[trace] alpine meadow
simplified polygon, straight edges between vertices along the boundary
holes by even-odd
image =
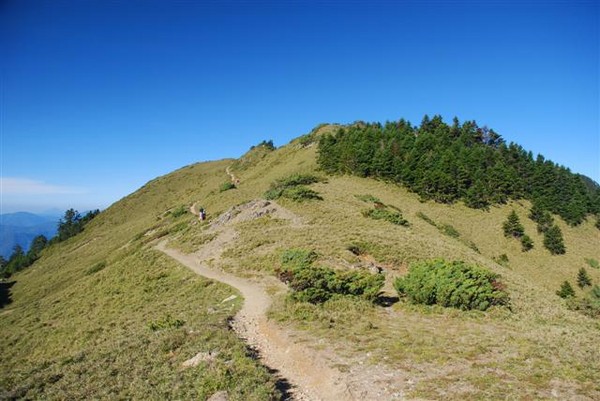
[[[87,220],[73,232],[48,242],[29,263],[13,267],[0,284],[0,399],[273,400],[535,400],[539,399],[600,400],[600,186],[595,182],[505,139],[493,130],[472,121],[445,123],[440,116],[425,117],[417,127],[404,120],[382,123],[324,124],[278,148],[266,139],[238,158],[192,164],[156,179]]]

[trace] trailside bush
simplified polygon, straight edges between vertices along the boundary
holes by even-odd
[[[376,300],[384,284],[384,276],[380,274],[372,274],[368,272],[356,270],[350,271],[338,271],[328,267],[312,265],[318,256],[312,251],[297,249],[292,249],[284,252],[281,257],[282,268],[278,272],[279,279],[287,283],[291,290],[290,298],[296,301],[318,304],[325,302],[335,296],[356,296],[371,301]]]
[[[409,301],[413,303],[431,305],[436,304],[447,307],[452,307],[464,310],[485,310],[494,305],[506,305],[509,301],[508,294],[504,291],[504,287],[498,280],[498,275],[482,267],[475,265],[469,265],[460,261],[449,262],[442,259],[438,259],[430,261],[418,262],[411,265],[408,274],[395,280],[394,286],[401,297],[407,297]]]
[[[235,184],[229,181],[225,181],[227,182],[222,183],[219,188],[220,192],[224,192],[228,190],[234,189],[236,188]]]

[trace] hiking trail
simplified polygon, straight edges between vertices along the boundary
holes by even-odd
[[[244,301],[242,308],[234,317],[232,328],[250,347],[257,350],[264,365],[276,371],[279,378],[289,382],[291,387],[288,392],[292,400],[303,401],[340,401],[362,399],[377,399],[381,396],[392,398],[378,382],[377,377],[381,373],[363,366],[348,372],[341,372],[331,366],[340,361],[328,352],[314,349],[304,343],[297,343],[291,330],[279,326],[274,322],[268,320],[267,313],[272,301],[266,290],[266,286],[284,288],[283,284],[274,278],[265,278],[258,280],[239,277],[227,272],[209,267],[208,260],[219,261],[224,250],[228,247],[233,246],[238,236],[233,224],[267,215],[289,221],[291,227],[303,227],[302,219],[272,201],[258,200],[234,207],[211,221],[207,233],[217,234],[213,240],[205,244],[194,253],[188,254],[167,247],[167,240],[162,241],[154,247],[202,276],[232,286],[242,294]]]

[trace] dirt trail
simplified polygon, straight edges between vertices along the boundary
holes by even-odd
[[[226,174],[230,177],[231,181],[234,185],[238,185],[240,182],[239,178],[238,178],[231,172],[230,167],[231,166],[228,166],[225,171],[226,171]]]
[[[347,388],[345,375],[330,367],[324,356],[302,344],[295,343],[288,332],[267,319],[266,314],[272,300],[265,291],[265,283],[238,277],[229,273],[210,268],[206,262],[212,259],[218,260],[226,247],[231,246],[238,236],[231,224],[268,213],[286,215],[286,211],[273,203],[261,201],[253,206],[240,210],[232,209],[213,221],[210,230],[218,236],[193,254],[184,254],[176,250],[167,248],[165,240],[155,247],[202,276],[222,282],[235,288],[243,295],[245,301],[242,308],[234,318],[234,330],[252,347],[257,349],[265,365],[278,371],[281,376],[289,381],[292,387],[290,392],[294,400],[330,400],[341,401],[354,399]],[[293,226],[299,221],[292,221]]]

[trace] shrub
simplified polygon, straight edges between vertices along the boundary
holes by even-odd
[[[321,180],[317,176],[310,174],[300,174],[296,173],[298,174],[293,174],[287,177],[278,179],[273,183],[271,185],[272,188],[283,188],[296,186],[301,185],[308,185],[319,182]]]
[[[407,297],[409,301],[413,303],[431,305],[436,304],[446,307],[452,307],[465,310],[475,309],[484,311],[493,305],[507,305],[509,300],[508,294],[504,291],[504,287],[498,280],[498,275],[476,265],[469,265],[460,261],[448,262],[440,258],[436,260],[414,263],[410,267],[408,274],[395,280],[394,286],[400,296]]]
[[[185,206],[182,205],[170,211],[170,213],[173,218],[177,218],[187,213],[187,210]]]
[[[172,328],[177,328],[182,327],[186,322],[180,319],[175,319],[171,317],[172,316],[168,314],[163,318],[152,321],[148,324],[148,328],[153,331],[155,331]]]
[[[574,298],[569,299],[567,304],[570,309],[578,311],[590,317],[595,318],[600,318],[600,287],[596,285],[591,290],[587,295],[580,299]]]
[[[377,220],[385,220],[393,224],[405,226],[409,226],[409,222],[405,219],[403,217],[401,213],[396,211],[392,211],[385,209],[368,209],[362,211],[363,216],[371,218]]]
[[[429,224],[435,227],[437,227],[437,224],[429,217],[423,213],[422,212],[418,212],[416,215],[423,220]]]
[[[287,268],[293,268],[291,269],[309,267],[318,257],[317,253],[311,250],[299,249],[288,249],[282,253],[280,260],[282,265]]]
[[[575,296],[575,292],[573,288],[569,282],[565,280],[562,284],[561,287],[556,293],[558,296],[564,299],[573,297]]]
[[[591,258],[586,258],[585,261],[589,266],[595,269],[600,269],[600,264],[598,261],[598,260]]]
[[[526,252],[532,249],[534,246],[533,240],[527,235],[526,234],[521,237],[522,252]]]
[[[277,180],[272,183],[269,189],[265,192],[264,197],[269,200],[274,200],[283,197],[299,202],[306,200],[322,200],[323,198],[315,191],[304,186],[321,181],[318,177],[308,174],[293,174],[293,175],[283,178]]]
[[[222,192],[236,188],[235,184],[229,181],[225,181],[227,182],[222,183],[219,188],[220,192]]]
[[[451,225],[447,224],[443,224],[440,228],[440,231],[444,234],[449,236],[453,238],[458,238],[460,237],[460,233]]]
[[[509,264],[509,259],[507,255],[506,254],[502,254],[497,257],[494,257],[493,260],[497,263],[505,267]]]
[[[307,187],[300,185],[301,186],[296,186],[289,188],[284,189],[280,196],[297,202],[301,202],[305,200],[323,200],[323,198],[315,191]]]
[[[106,267],[106,263],[105,261],[101,261],[88,268],[86,272],[86,275],[90,275],[100,271],[104,269]]]
[[[369,194],[364,194],[366,195],[354,195],[357,199],[367,203],[383,203],[378,198],[373,196]]]
[[[384,283],[384,276],[380,274],[372,274],[365,271],[337,271],[328,267],[312,266],[317,257],[314,252],[300,249],[292,249],[284,252],[281,257],[282,267],[278,272],[279,279],[288,284],[291,290],[290,298],[296,301],[318,304],[326,301],[335,296],[357,296],[373,302],[377,298]]]

